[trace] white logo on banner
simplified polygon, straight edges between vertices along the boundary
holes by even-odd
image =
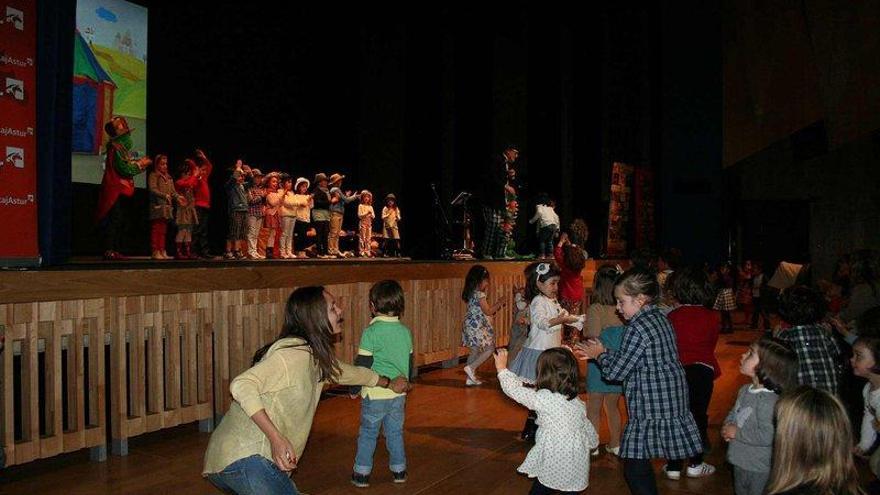
[[[24,85],[23,81],[7,77],[5,83],[5,88],[4,93],[13,96],[17,100],[24,100]]]
[[[24,30],[24,14],[23,12],[12,7],[7,6],[5,16],[0,20],[0,24],[8,23],[12,24],[15,29],[22,31]]]
[[[7,146],[6,149],[4,163],[2,164],[13,166],[16,168],[24,168],[25,164],[24,159],[24,149],[15,147]]]

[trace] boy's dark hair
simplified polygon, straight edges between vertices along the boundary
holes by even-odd
[[[875,366],[872,367],[870,371],[876,374],[880,374],[880,338],[860,336],[854,342],[852,346],[854,348],[858,345],[864,346],[866,348],[870,351],[875,362]]]
[[[375,312],[391,316],[401,316],[405,309],[405,298],[403,290],[399,283],[394,280],[383,280],[373,284],[369,292],[369,300],[372,305]]]
[[[468,302],[471,296],[477,289],[482,281],[489,278],[489,272],[485,266],[477,264],[472,266],[466,275],[465,282],[461,297],[463,301]]]
[[[799,364],[796,352],[784,341],[770,337],[762,337],[755,344],[757,351],[759,363],[755,370],[756,376],[764,387],[778,394],[794,389],[798,384],[798,376]]]
[[[614,287],[619,274],[615,265],[606,264],[599,267],[594,276],[593,289],[590,299],[592,303],[597,303],[603,305],[616,305],[616,300],[614,296]]]
[[[579,378],[579,367],[577,361],[571,352],[560,347],[545,350],[540,355],[537,362],[537,375],[535,386],[537,390],[544,389],[564,395],[569,401],[577,397],[580,385]]]
[[[561,273],[557,265],[553,262],[537,262],[532,264],[527,267],[529,275],[526,282],[525,293],[526,299],[530,301],[536,296],[541,294],[540,290],[537,286],[538,281],[542,282],[542,283],[553,277],[559,277]],[[547,271],[543,274],[538,272],[542,265],[547,265]]]
[[[860,337],[870,337],[880,339],[880,306],[865,311],[861,316],[856,319],[856,329]]]
[[[815,289],[801,285],[791,287],[783,292],[780,297],[778,311],[782,319],[790,324],[795,326],[813,324],[818,322],[823,318],[827,311],[827,303],[821,293]]]
[[[681,269],[673,271],[666,282],[665,288],[678,303],[686,305],[701,305],[711,309],[717,296],[717,291],[702,268],[695,266],[688,266]]]
[[[615,287],[620,287],[627,296],[634,297],[642,295],[648,298],[648,303],[653,303],[659,295],[659,284],[654,271],[647,267],[634,266],[622,274],[616,282]]]

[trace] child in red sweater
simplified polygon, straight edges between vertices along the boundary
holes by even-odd
[[[690,266],[672,273],[667,283],[671,298],[677,307],[667,315],[675,331],[679,358],[684,368],[689,391],[689,405],[705,448],[709,445],[707,433],[708,421],[707,411],[714,387],[714,382],[721,374],[720,367],[715,355],[715,349],[718,339],[721,325],[720,314],[711,308],[717,295],[705,272],[698,267]],[[702,455],[697,459],[691,459],[690,465],[694,466],[702,464]],[[676,466],[671,466],[670,470],[676,470]]]
[[[586,263],[586,254],[582,246],[570,239],[568,233],[562,232],[554,252],[555,260],[560,269],[561,274],[558,286],[558,300],[561,306],[571,314],[582,314],[581,307],[584,292],[583,281],[581,273]],[[576,340],[578,334],[572,327],[565,325],[563,341]]]

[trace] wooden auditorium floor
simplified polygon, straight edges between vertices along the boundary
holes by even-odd
[[[493,366],[490,361],[479,370],[486,384],[477,388],[465,388],[462,367],[423,371],[407,404],[406,433],[409,478],[406,484],[393,484],[387,466],[388,459],[381,440],[378,446],[370,488],[357,489],[348,482],[356,445],[359,416],[359,403],[344,396],[326,398],[318,407],[310,439],[294,479],[299,489],[309,494],[479,494],[483,495],[526,494],[531,482],[515,472],[530,446],[517,439],[526,411],[504,396],[498,388]],[[188,425],[130,439],[128,457],[111,457],[104,463],[89,462],[87,450],[0,471],[0,494],[199,494],[220,493],[200,477],[202,461],[209,434],[199,433],[195,425]],[[660,462],[656,464],[660,493],[732,495],[731,471],[723,462],[725,448],[719,436],[719,426],[735,398],[737,388],[747,380],[738,373],[739,356],[760,335],[758,331],[738,330],[734,334],[723,335],[716,350],[724,372],[717,382],[710,408],[712,450],[706,459],[718,467],[717,474],[707,478],[672,481],[659,474]],[[620,461],[607,453],[592,459],[590,478],[591,485],[585,493],[628,493],[623,480]],[[600,435],[603,443],[607,440],[607,429],[602,426]]]

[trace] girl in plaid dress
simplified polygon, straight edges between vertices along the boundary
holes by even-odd
[[[688,405],[688,391],[683,368],[679,360],[674,331],[668,319],[654,304],[659,294],[659,285],[654,274],[646,268],[632,268],[620,276],[614,290],[618,310],[627,322],[619,351],[608,350],[596,339],[578,345],[580,354],[589,359],[595,359],[605,379],[622,381],[629,415],[629,420],[623,432],[620,456],[624,462],[624,476],[632,494],[657,494],[656,482],[650,462],[651,458],[664,458],[670,460],[688,459],[701,453],[703,449],[699,432]],[[687,476],[696,477],[712,474],[714,467],[704,463],[687,468]],[[667,471],[667,476],[677,480],[681,472]]]

